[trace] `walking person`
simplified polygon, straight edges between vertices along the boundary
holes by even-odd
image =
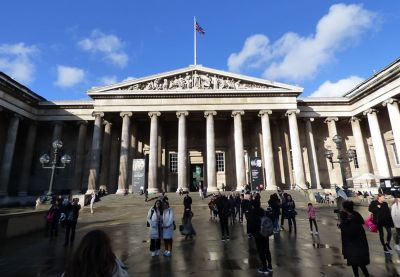
[[[77,249],[68,263],[65,271],[62,275],[62,277],[78,277],[99,276],[122,277],[127,277],[129,276],[125,265],[117,258],[112,249],[110,239],[102,230],[94,230],[87,233],[82,239]]]
[[[370,275],[366,267],[370,262],[369,251],[368,243],[363,225],[364,225],[364,221],[362,217],[358,212],[354,211],[354,203],[351,201],[344,201],[342,204],[343,210],[339,213],[340,222],[339,227],[341,231],[342,247],[342,253],[344,257],[347,261],[347,265],[351,266],[355,277],[359,277],[359,272],[358,268],[360,267],[365,277]]]
[[[226,196],[222,195],[217,198],[216,203],[218,211],[218,215],[220,220],[221,232],[221,239],[223,242],[227,240],[228,242],[230,239],[229,228],[228,224],[229,218],[230,208],[229,201]]]
[[[93,208],[94,203],[96,199],[96,193],[93,191],[91,195],[90,206],[91,214],[92,214],[94,213]]]
[[[147,217],[147,222],[148,222],[147,226],[150,227],[150,249],[152,257],[157,256],[159,256],[159,254],[161,243],[161,239],[163,234],[162,225],[163,212],[162,208],[162,204],[161,200],[157,199],[153,207],[149,209]]]
[[[388,205],[385,201],[384,194],[378,194],[377,199],[371,202],[369,206],[369,210],[373,215],[373,222],[377,225],[379,234],[379,238],[382,245],[385,253],[389,253],[392,249],[390,245],[391,237],[392,237],[391,228],[394,226],[390,210]],[[384,227],[387,233],[386,239],[386,243],[384,237]]]
[[[58,228],[60,216],[61,214],[60,205],[58,201],[56,201],[55,204],[52,205],[48,212],[46,217],[49,230],[49,238],[52,239],[54,235],[56,238],[58,235]]]
[[[273,271],[272,266],[272,261],[271,254],[269,246],[269,237],[265,237],[260,233],[261,229],[261,218],[265,216],[266,212],[262,209],[259,201],[251,201],[251,209],[249,213],[249,228],[254,237],[257,250],[262,266],[262,267],[258,269],[258,273],[267,274]]]
[[[297,233],[297,228],[296,221],[295,216],[296,218],[297,213],[295,209],[295,203],[290,194],[287,194],[286,200],[284,204],[283,203],[284,217],[288,219],[289,227],[289,232],[293,231],[292,230],[292,225],[294,228],[294,232]]]
[[[279,191],[279,195],[281,199],[281,209],[282,213],[280,225],[281,225],[281,230],[284,230],[284,222],[285,218],[284,213],[284,205],[287,199],[287,195],[288,195],[287,193],[283,193],[283,191]]]
[[[171,255],[173,239],[173,235],[175,228],[174,213],[172,209],[169,205],[169,201],[164,201],[163,210],[162,221],[163,233],[163,237],[165,250],[163,254],[165,256],[170,257]]]
[[[307,213],[308,215],[310,227],[310,234],[313,234],[313,225],[314,223],[315,229],[315,233],[314,233],[316,236],[318,233],[318,227],[316,221],[316,210],[312,204],[313,203],[308,203]]]
[[[394,198],[394,202],[392,206],[391,207],[391,214],[394,225],[396,229],[395,242],[395,249],[396,251],[400,251],[400,201],[399,197],[400,195],[399,193],[395,193]]]
[[[185,240],[189,239],[188,238],[192,239],[194,234],[195,236],[196,234],[196,233],[192,224],[193,213],[191,210],[187,209],[184,212],[182,220],[181,234],[185,236]]]
[[[66,247],[69,243],[71,247],[72,246],[74,241],[75,235],[75,231],[79,215],[79,211],[81,207],[78,203],[79,199],[75,197],[72,201],[72,203],[68,203],[65,208],[66,214],[66,218],[65,222],[66,232],[64,247]]]
[[[185,211],[186,209],[190,209],[191,210],[192,199],[189,195],[189,192],[188,191],[184,192],[185,194],[185,196],[183,200],[184,207]]]

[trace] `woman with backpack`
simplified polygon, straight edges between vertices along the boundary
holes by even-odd
[[[159,253],[161,245],[161,240],[163,233],[162,226],[163,212],[162,205],[162,201],[157,199],[153,207],[149,209],[147,217],[147,226],[150,227],[150,249],[152,257],[157,256],[159,256]]]
[[[163,254],[164,256],[169,257],[171,256],[172,247],[173,239],[173,235],[175,228],[174,213],[172,209],[169,205],[168,201],[164,201],[163,213],[162,218],[163,232],[162,236],[163,236],[165,250]]]
[[[271,253],[269,247],[269,235],[265,235],[261,234],[262,222],[262,218],[266,216],[266,212],[262,209],[259,201],[252,201],[251,204],[252,206],[248,216],[249,230],[254,236],[258,254],[262,265],[262,267],[258,269],[258,273],[266,274],[273,271],[272,266],[272,262]]]
[[[296,210],[295,209],[295,203],[290,194],[288,194],[285,202],[283,205],[283,213],[286,219],[287,218],[288,219],[289,227],[289,232],[293,231],[292,230],[292,226],[294,226],[294,231],[296,234],[297,230],[296,220],[295,218],[297,214]]]

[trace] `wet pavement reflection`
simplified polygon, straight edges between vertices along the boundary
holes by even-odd
[[[60,230],[59,237],[51,240],[42,232],[10,240],[0,246],[0,276],[60,276],[68,259],[84,234],[93,229],[102,229],[107,232],[112,240],[114,252],[128,266],[130,276],[204,276],[208,277],[219,276],[263,276],[256,271],[260,266],[254,240],[247,237],[245,224],[236,223],[230,226],[231,240],[223,243],[220,236],[219,221],[210,219],[206,200],[198,200],[192,195],[194,202],[192,209],[194,214],[193,223],[198,235],[191,239],[186,240],[175,230],[172,257],[161,256],[152,258],[149,251],[148,229],[145,224],[147,212],[152,203],[144,203],[142,198],[130,196],[108,196],[96,205],[94,214],[90,214],[85,207],[82,212],[77,228],[76,240],[74,247],[63,248],[64,230]],[[351,269],[343,258],[341,252],[340,232],[336,226],[336,218],[332,207],[324,206],[316,206],[319,235],[311,235],[305,209],[306,203],[298,203],[297,233],[284,231],[269,238],[274,271],[267,276],[294,276],[298,277],[331,276],[353,276]],[[368,268],[372,276],[400,276],[400,261],[398,252],[385,256],[376,233],[367,233],[371,256],[371,264]],[[169,194],[171,205],[176,215],[176,225],[180,224],[183,210],[179,196]],[[265,206],[265,197],[262,204]]]

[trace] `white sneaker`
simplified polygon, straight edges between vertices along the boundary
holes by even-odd
[[[395,250],[398,251],[400,251],[400,245],[398,244],[395,245]]]
[[[156,256],[156,252],[154,251],[152,251],[151,254],[152,257]]]
[[[155,252],[155,256],[159,256],[159,250],[156,250]]]
[[[317,235],[319,234],[317,230],[314,234]]]
[[[313,231],[311,229],[310,234],[313,234]]]

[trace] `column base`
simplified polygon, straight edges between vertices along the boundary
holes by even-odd
[[[207,194],[208,192],[212,193],[221,191],[219,188],[215,187],[208,187],[207,190]]]
[[[120,195],[124,195],[126,192],[126,190],[124,189],[118,189],[115,194]]]
[[[159,191],[159,189],[157,188],[148,188],[148,192],[149,194],[154,193],[158,193]]]
[[[88,195],[88,194],[92,194],[94,192],[98,192],[94,189],[88,189],[85,194]]]
[[[279,188],[276,186],[268,186],[264,189],[267,191],[275,191]]]

